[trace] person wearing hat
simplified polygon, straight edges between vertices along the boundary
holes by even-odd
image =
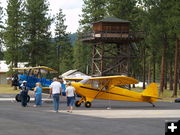
[[[66,111],[72,113],[74,103],[75,97],[75,89],[71,84],[71,82],[67,82],[66,92],[67,100],[68,111]]]
[[[20,95],[21,101],[21,105],[24,107],[28,106],[27,105],[27,101],[28,89],[26,85],[27,83],[27,81],[23,81],[20,88],[21,90]]]

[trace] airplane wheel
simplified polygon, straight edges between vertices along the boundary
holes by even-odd
[[[81,103],[77,103],[80,101],[76,101],[75,104],[76,107],[80,107],[81,105]]]
[[[91,106],[91,102],[87,101],[86,103],[85,101],[85,106],[86,108],[90,108]]]
[[[28,94],[27,96],[27,102],[31,101],[30,100],[30,96]]]
[[[17,94],[15,97],[15,98],[17,102],[21,102],[20,95],[21,94]]]

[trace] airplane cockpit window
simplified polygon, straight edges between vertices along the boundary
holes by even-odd
[[[108,90],[109,88],[109,81],[104,79],[103,80],[99,80],[99,85],[102,90]]]
[[[78,83],[85,84],[90,80],[88,79],[84,79],[82,80]]]
[[[81,83],[82,83],[87,86],[95,88],[98,88],[99,86],[99,84],[97,80],[93,80],[85,79],[80,82]]]
[[[93,80],[91,86],[94,88],[99,88],[99,81],[97,80]]]
[[[129,86],[127,85],[115,85],[118,87],[130,90]]]
[[[85,82],[84,85],[94,88],[98,89],[107,90],[108,89],[108,85],[107,80],[86,80],[86,82],[84,81]]]
[[[24,70],[24,75],[28,75],[28,71],[26,70]]]
[[[29,71],[29,75],[30,77],[41,78],[38,70],[34,69],[33,69]]]

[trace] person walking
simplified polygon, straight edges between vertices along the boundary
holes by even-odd
[[[28,89],[26,85],[28,83],[26,81],[22,81],[24,82],[22,83],[20,88],[21,90],[20,94],[21,102],[22,107],[26,107],[27,106],[27,102],[28,98],[27,100],[28,93]]]
[[[35,103],[34,107],[41,106],[42,104],[42,88],[40,83],[38,83],[40,82],[36,83],[36,86],[34,90],[35,96]]]
[[[71,82],[68,82],[67,85],[66,89],[67,103],[68,108],[67,112],[73,113],[72,112],[75,98],[75,89],[71,84]]]
[[[54,111],[57,112],[58,112],[59,108],[59,104],[61,91],[61,84],[58,80],[57,78],[53,78],[53,81],[49,87],[50,87],[50,98],[52,94],[53,95],[53,99]]]
[[[14,90],[17,90],[18,84],[18,79],[19,81],[18,74],[14,74],[12,77],[12,86],[14,86]]]

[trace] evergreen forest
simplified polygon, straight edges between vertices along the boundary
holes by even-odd
[[[2,7],[0,2],[0,60],[4,60],[13,67],[17,67],[19,62],[28,62],[28,66],[47,66],[53,68],[59,72],[60,74],[72,69],[77,69],[82,72],[91,75],[92,53],[92,45],[81,42],[81,35],[88,31],[92,31],[92,23],[109,16],[118,18],[130,21],[130,31],[139,31],[143,32],[143,40],[136,44],[138,50],[138,54],[137,58],[132,60],[131,63],[130,75],[140,81],[149,83],[151,82],[155,82],[159,83],[159,91],[162,95],[165,89],[172,90],[172,97],[176,97],[178,92],[180,89],[180,48],[179,44],[180,36],[180,0],[83,0],[82,14],[80,14],[81,18],[79,22],[80,26],[76,33],[68,33],[65,23],[66,17],[60,6],[59,11],[54,17],[49,14],[49,0],[7,0],[7,7]],[[55,23],[54,36],[52,36],[52,32],[50,29],[52,23]]]

